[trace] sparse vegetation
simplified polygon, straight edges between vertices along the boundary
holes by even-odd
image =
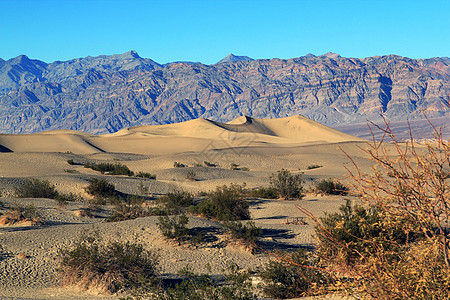
[[[249,205],[242,197],[243,192],[241,187],[236,185],[231,185],[230,187],[226,186],[217,187],[215,191],[209,192],[205,200],[198,204],[198,205],[191,208],[192,212],[202,215],[206,217],[225,221],[248,220],[250,219]]]
[[[84,289],[93,288],[100,289],[112,293],[124,290],[146,289],[156,286],[159,282],[158,257],[155,253],[145,250],[142,244],[127,242],[120,242],[114,241],[107,243],[102,243],[97,237],[90,235],[83,235],[73,248],[67,249],[61,249],[59,253],[60,265],[58,270],[60,275],[60,282],[64,285],[77,285]]]
[[[98,199],[110,199],[118,196],[118,192],[116,190],[114,185],[103,179],[92,178],[89,180],[89,184],[85,189],[86,192],[91,195]]]
[[[161,201],[164,206],[168,212],[169,213],[173,214],[177,214],[185,211],[187,207],[193,205],[193,198],[192,194],[189,193],[184,191],[173,191],[175,192],[170,192],[165,195],[165,196],[161,198]]]
[[[139,172],[134,176],[137,177],[142,178],[151,179],[155,180],[156,179],[156,175],[140,171],[141,172]]]
[[[331,179],[322,179],[316,186],[316,191],[320,193],[332,195],[346,195],[349,189],[344,185]]]
[[[273,260],[257,271],[263,282],[260,287],[266,296],[273,298],[280,299],[296,298],[300,297],[316,295],[323,293],[330,281],[330,279],[322,269],[319,261],[313,254],[300,248],[297,252],[291,253],[281,254],[278,260]]]
[[[33,225],[43,224],[44,220],[41,214],[38,210],[34,205],[16,205],[7,211],[5,214],[1,215],[0,220],[0,225],[12,225],[18,223],[30,221]]]
[[[175,168],[180,168],[187,167],[185,164],[175,161],[173,165]]]
[[[235,163],[231,163],[230,165],[230,169],[233,170],[240,170],[245,171],[249,171],[251,170],[247,167],[241,167],[237,164]]]
[[[217,167],[218,165],[214,163],[206,161],[204,161],[204,165],[207,167]]]
[[[18,187],[16,187],[15,192],[16,196],[20,198],[44,198],[55,199],[58,194],[56,190],[54,185],[53,185],[47,180],[41,180],[33,178],[29,179],[26,179],[24,184]]]
[[[322,165],[315,164],[307,166],[307,170],[315,169],[323,167]]]
[[[64,206],[68,203],[66,202],[73,202],[77,201],[81,199],[82,198],[72,193],[66,194],[64,194],[58,193],[55,198],[59,206]]]
[[[208,300],[212,299],[223,300],[256,300],[257,298],[252,292],[251,276],[250,272],[241,270],[236,264],[229,264],[225,270],[224,279],[219,280],[206,274],[198,274],[193,272],[191,268],[186,267],[179,272],[181,278],[181,282],[173,286],[168,286],[164,289],[154,292],[152,299],[166,299],[189,300],[193,299],[198,300]]]
[[[276,174],[272,174],[271,179],[270,177],[271,186],[278,191],[279,195],[280,195],[286,199],[300,199],[304,197],[303,193],[302,195],[303,188],[302,184],[303,182],[301,174],[294,175],[289,171],[285,169],[280,170]]]
[[[126,201],[116,201],[114,204],[114,209],[112,214],[107,218],[106,217],[106,222],[116,222],[150,216],[158,216],[165,215],[167,212],[157,207],[150,207],[144,206],[145,198],[133,195],[128,197],[127,197]]]
[[[93,170],[101,172],[102,174],[113,175],[121,175],[134,176],[134,172],[129,169],[126,165],[119,164],[103,163],[85,163],[84,166],[85,168],[89,168]]]
[[[277,189],[273,187],[266,187],[268,188],[260,187],[262,188],[257,188],[249,191],[250,196],[259,198],[270,199],[275,199],[279,197],[279,193]]]
[[[76,170],[72,169],[64,169],[64,172],[73,174],[76,173],[80,173]]]
[[[196,176],[198,175],[194,172],[195,171],[189,170],[186,175],[186,179],[188,180],[195,181],[197,180]]]
[[[170,217],[166,215],[159,217],[158,226],[159,229],[165,238],[172,239],[179,241],[185,241],[191,237],[191,233],[189,229],[186,225],[188,224],[189,220],[188,216],[184,215],[177,215]]]
[[[257,245],[258,238],[262,236],[262,229],[256,226],[254,222],[249,221],[245,224],[237,221],[224,221],[223,224],[225,230],[230,233],[232,238],[241,242],[249,248],[253,250]]]

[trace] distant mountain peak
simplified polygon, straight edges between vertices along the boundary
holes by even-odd
[[[255,60],[247,56],[239,56],[235,55],[232,53],[230,53],[224,58],[218,62],[217,63],[217,64],[224,63],[234,62],[241,61],[251,61]]]
[[[326,57],[332,59],[336,58],[341,57],[339,54],[331,52],[328,52],[320,56],[322,57]]]
[[[134,50],[132,50],[125,52],[126,53],[115,55],[118,57],[125,59],[131,59],[135,58],[137,59],[141,58],[138,53]]]

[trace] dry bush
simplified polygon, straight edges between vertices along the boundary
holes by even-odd
[[[435,129],[435,139],[420,146],[411,137],[411,141],[404,143],[397,141],[388,124],[385,120],[384,136],[381,141],[373,140],[365,151],[375,163],[372,174],[364,174],[349,155],[355,169],[349,170],[354,182],[352,187],[354,193],[361,195],[362,205],[321,220],[317,220],[318,254],[340,281],[340,286],[350,294],[375,299],[450,299],[450,255],[449,250],[450,226],[450,190],[449,185],[450,163],[450,143],[444,140],[439,130]],[[388,136],[394,142],[387,144],[383,141]]]
[[[0,216],[0,225],[13,225],[19,223],[29,222],[33,225],[38,225],[44,223],[44,219],[41,214],[35,206],[31,205],[24,206],[22,205],[17,205],[10,209],[4,214]]]

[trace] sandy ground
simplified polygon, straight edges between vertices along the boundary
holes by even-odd
[[[270,257],[267,253],[252,254],[238,246],[228,243],[222,235],[219,240],[197,247],[178,245],[164,239],[157,229],[157,216],[107,224],[102,217],[90,218],[75,216],[73,212],[86,204],[70,203],[64,208],[59,207],[54,199],[14,199],[14,187],[31,177],[49,180],[60,192],[86,195],[83,189],[91,177],[106,178],[121,192],[138,194],[140,183],[149,188],[149,193],[155,196],[179,189],[196,192],[213,190],[218,185],[235,183],[245,184],[247,188],[269,186],[270,175],[283,167],[295,174],[303,173],[306,190],[321,178],[336,178],[346,182],[346,167],[352,168],[347,153],[364,171],[369,171],[372,163],[361,149],[368,147],[365,141],[339,132],[299,116],[281,119],[265,120],[242,117],[227,124],[218,123],[202,119],[169,125],[136,127],[101,136],[62,130],[30,135],[0,135],[0,188],[5,206],[12,206],[18,203],[35,205],[45,217],[46,224],[38,226],[0,226],[0,299],[118,299],[117,295],[105,295],[72,287],[60,287],[57,280],[58,250],[72,245],[84,231],[97,231],[104,240],[138,241],[159,253],[161,272],[169,277],[186,265],[192,265],[196,271],[206,272],[208,263],[214,274],[219,274],[228,262],[235,262],[242,268],[255,269],[267,262]],[[313,245],[313,223],[302,214],[297,206],[301,206],[318,216],[335,211],[345,201],[343,197],[308,194],[304,199],[297,201],[250,199],[252,217],[256,225],[264,228],[261,243],[266,249],[294,249]],[[68,158],[78,163],[93,162],[125,163],[131,170],[156,174],[157,180],[105,175],[78,165],[68,165]],[[219,223],[191,216],[189,226],[213,233],[219,229]],[[296,218],[304,219],[308,225],[285,224]],[[231,164],[246,167],[248,171],[230,169]],[[215,163],[218,167],[204,167],[204,161]],[[174,168],[175,161],[185,164],[186,168]],[[196,181],[185,179],[188,174],[195,174]],[[320,168],[308,170],[310,165],[320,165]],[[104,215],[108,215],[108,207],[104,207]]]

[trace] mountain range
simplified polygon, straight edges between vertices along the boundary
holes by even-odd
[[[174,123],[199,118],[206,118],[221,122],[226,122],[243,115],[259,118],[277,118],[295,115],[301,115],[330,126],[378,121],[381,112],[391,120],[424,119],[423,110],[429,118],[448,118],[450,114],[448,103],[450,92],[450,58],[412,59],[395,55],[378,56],[365,58],[347,58],[331,52],[317,57],[311,54],[291,59],[255,59],[245,56],[229,55],[215,64],[209,65],[196,62],[179,62],[160,64],[150,59],[140,57],[136,51],[130,51],[122,54],[88,57],[49,63],[29,58],[23,55],[7,60],[0,59],[0,133],[29,133],[58,129],[71,129],[97,134],[114,132],[130,126]]]

